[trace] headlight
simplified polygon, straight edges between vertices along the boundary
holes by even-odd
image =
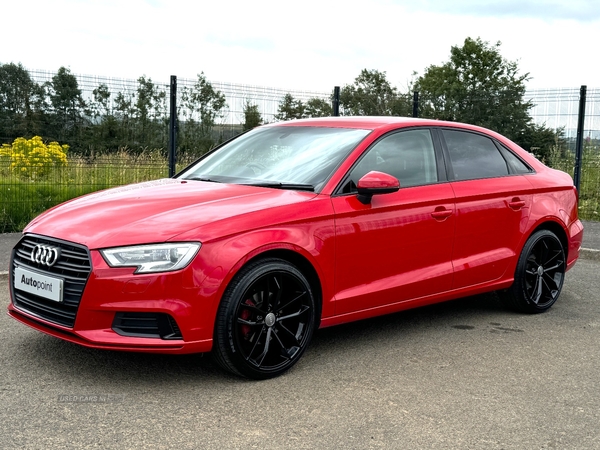
[[[186,267],[191,261],[197,253],[201,246],[201,243],[167,243],[163,244],[155,244],[115,248],[100,250],[103,257],[109,266],[114,267],[137,267],[136,273],[149,273],[175,271]]]

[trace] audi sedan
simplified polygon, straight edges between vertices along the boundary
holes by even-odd
[[[467,124],[392,117],[336,117],[292,121],[257,127],[210,152],[174,177],[106,190],[69,201],[38,216],[26,228],[12,255],[9,316],[35,329],[70,342],[99,349],[164,353],[210,352],[224,369],[247,378],[264,379],[282,374],[300,360],[316,329],[490,291],[498,291],[508,307],[527,313],[543,313],[558,300],[566,273],[577,261],[584,231],[577,212],[578,196],[569,175],[547,167],[511,141],[494,132]]]

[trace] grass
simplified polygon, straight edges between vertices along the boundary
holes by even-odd
[[[117,153],[86,158],[80,157],[69,157],[67,167],[56,167],[46,176],[36,179],[18,176],[11,172],[8,162],[0,160],[0,232],[14,232],[22,230],[27,223],[40,213],[57,204],[88,193],[116,186],[168,177],[168,160],[158,150],[135,155],[122,151]],[[187,165],[185,161],[178,164],[178,170]]]
[[[168,159],[158,150],[134,155],[124,150],[116,153],[87,157],[69,157],[67,168],[55,168],[47,176],[37,179],[32,179],[16,176],[10,169],[7,158],[0,158],[0,232],[14,232],[21,231],[27,223],[40,213],[51,207],[68,200],[88,193],[116,186],[168,177]],[[581,219],[596,221],[600,220],[600,150],[597,146],[587,145],[583,157],[579,212]],[[557,150],[550,155],[546,163],[550,166],[574,175],[574,158],[571,152],[561,152]],[[185,167],[191,160],[178,162],[178,170]]]
[[[579,217],[583,220],[600,221],[600,147],[592,145],[586,145],[584,148],[581,169],[581,176],[579,194]],[[551,167],[564,171],[574,177],[575,156],[570,152],[562,152],[555,150],[551,154],[545,163]]]

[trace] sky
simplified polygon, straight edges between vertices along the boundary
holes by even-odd
[[[29,70],[57,71],[63,65],[74,74],[136,79],[142,75],[166,84],[172,74],[182,79],[195,79],[202,71],[208,80],[313,92],[330,92],[334,86],[352,84],[362,69],[383,71],[393,86],[406,91],[414,73],[423,74],[429,65],[440,65],[449,61],[451,46],[462,46],[466,37],[479,38],[492,44],[501,41],[500,53],[508,60],[517,62],[521,74],[529,73],[528,89],[600,87],[600,57],[597,50],[600,39],[600,0],[510,0],[490,2],[479,0],[312,0],[292,1],[276,0],[0,0],[0,64],[20,63]]]

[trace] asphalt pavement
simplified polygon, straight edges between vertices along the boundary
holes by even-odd
[[[0,313],[0,450],[109,449],[319,449],[546,450],[557,449],[600,450],[600,296],[600,261],[581,259],[568,274],[559,301],[547,313],[535,315],[517,314],[504,309],[496,294],[487,294],[319,330],[300,362],[283,376],[261,382],[248,381],[228,375],[219,369],[209,356],[136,354],[83,348],[30,329]],[[8,304],[8,279],[0,277],[0,305]]]
[[[204,449],[239,448],[284,449],[338,448],[357,449],[400,448],[515,450],[572,448],[594,450],[600,448],[600,398],[597,393],[600,380],[600,298],[600,222],[586,222],[582,260],[568,273],[560,300],[548,313],[536,315],[515,314],[503,308],[495,292],[317,331],[304,357],[292,370],[278,378],[261,382],[245,381],[220,371],[209,356],[136,354],[88,349],[36,332],[0,313],[0,424],[0,449],[157,448]],[[0,306],[9,302],[7,273],[11,251],[21,234],[0,234]]]

